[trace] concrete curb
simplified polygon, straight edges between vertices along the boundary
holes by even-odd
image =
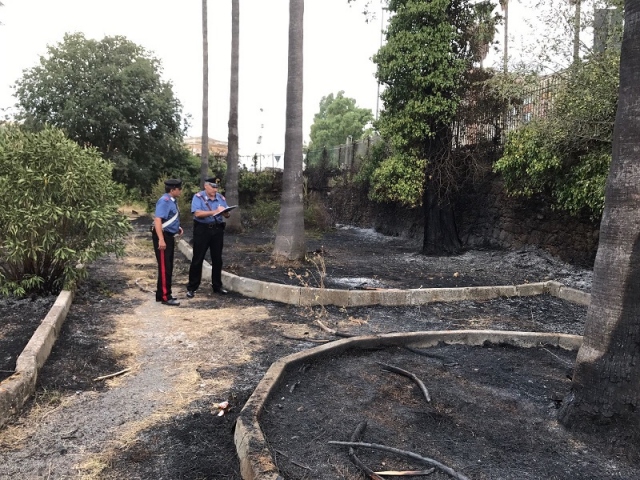
[[[241,411],[237,420],[234,435],[237,454],[240,460],[241,474],[244,480],[282,480],[272,459],[259,423],[259,419],[265,403],[270,397],[283,379],[287,369],[292,368],[315,357],[334,356],[347,350],[367,349],[390,346],[410,346],[418,348],[425,348],[436,346],[441,342],[448,344],[481,345],[485,342],[508,344],[520,347],[533,347],[541,344],[556,346],[570,350],[578,350],[582,342],[582,336],[565,334],[509,331],[480,330],[461,330],[457,331],[442,331],[399,333],[376,336],[357,337],[336,341],[287,356],[275,362],[268,370]]]
[[[28,399],[35,391],[38,373],[48,357],[64,323],[73,299],[74,293],[70,291],[62,291],[58,296],[54,304],[33,335],[16,362],[16,369],[14,374],[0,383],[0,428],[14,415],[17,414]]]
[[[412,305],[422,305],[434,302],[447,302],[468,300],[473,301],[481,301],[503,297],[518,297],[548,294],[573,303],[588,306],[590,302],[590,294],[564,285],[555,281],[550,281],[515,285],[448,288],[402,289],[356,290],[325,289],[309,287],[300,287],[266,282],[242,277],[222,271],[223,286],[227,289],[252,298],[274,301],[295,305],[308,306],[337,305],[341,307],[378,305],[389,306]],[[178,245],[179,250],[190,260],[193,254],[192,249],[185,240],[181,239]],[[205,261],[203,265],[202,281],[208,281],[211,276],[211,266]]]

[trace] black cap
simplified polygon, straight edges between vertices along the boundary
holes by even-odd
[[[173,188],[181,188],[182,184],[182,181],[179,179],[166,179],[164,183],[166,187]]]
[[[205,179],[205,182],[211,184],[211,186],[216,188],[218,187],[219,179],[218,179],[214,177],[209,177]]]

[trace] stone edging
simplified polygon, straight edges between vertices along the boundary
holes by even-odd
[[[74,294],[70,291],[62,291],[58,296],[52,307],[32,336],[25,348],[17,359],[15,373],[0,383],[0,427],[6,424],[9,419],[18,412],[27,400],[35,392],[38,372],[47,359],[59,334],[72,302]]]
[[[502,297],[533,296],[547,293],[553,296],[575,303],[588,306],[590,302],[590,294],[564,285],[555,281],[549,281],[510,286],[495,286],[411,289],[405,290],[395,289],[361,290],[326,289],[307,287],[300,287],[266,282],[242,277],[222,271],[222,280],[225,288],[249,297],[302,306],[333,305],[344,307],[352,307],[372,305],[397,306],[404,305],[421,305],[433,302],[441,302],[471,300],[481,301]],[[192,247],[182,238],[177,247],[189,259],[193,258]],[[205,261],[203,265],[203,279],[208,280],[211,275],[211,266]]]
[[[242,480],[282,480],[274,463],[259,424],[259,419],[265,403],[283,379],[285,371],[313,358],[328,355],[334,356],[349,349],[369,349],[384,346],[408,346],[423,348],[435,346],[442,342],[449,344],[482,345],[486,342],[509,344],[521,347],[531,347],[542,344],[556,346],[571,350],[577,350],[582,342],[582,336],[565,334],[484,330],[461,330],[457,331],[443,331],[400,333],[372,336],[357,337],[336,341],[285,357],[272,364],[241,411],[236,421],[234,440],[240,463]]]

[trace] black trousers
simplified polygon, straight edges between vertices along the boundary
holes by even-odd
[[[175,242],[173,234],[165,233],[163,234],[166,245],[166,249],[162,250],[159,249],[159,239],[154,229],[152,235],[153,245],[158,265],[158,276],[156,294],[156,301],[168,301],[172,296],[172,278],[174,258]]]
[[[224,223],[210,226],[199,222],[194,222],[193,247],[193,255],[189,271],[189,281],[186,290],[195,291],[200,287],[202,276],[202,267],[207,251],[210,251],[212,266],[212,272],[211,283],[214,290],[222,288],[221,274],[223,265],[222,258],[222,253],[224,241]]]

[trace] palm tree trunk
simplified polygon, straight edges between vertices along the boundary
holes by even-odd
[[[209,165],[208,158],[209,154],[208,139],[208,37],[207,0],[202,0],[202,23],[203,45],[203,83],[202,120],[201,155],[200,183],[200,187],[204,188],[204,181],[208,176]]]
[[[579,53],[580,51],[580,40],[581,18],[581,0],[575,0],[574,30],[573,61],[577,63],[580,59]]]
[[[280,213],[273,253],[273,257],[290,260],[303,260],[306,252],[306,244],[304,235],[303,198],[302,108],[303,90],[303,30],[304,0],[290,0],[288,74],[287,86],[286,123],[283,184]]]
[[[501,0],[501,4],[504,12],[504,38],[503,61],[503,72],[506,74],[508,71],[508,6],[509,0]]]
[[[600,241],[595,264],[590,306],[587,315],[583,344],[578,353],[571,392],[566,398],[559,417],[567,426],[588,419],[609,420],[613,417],[623,418],[629,426],[640,426],[640,171],[638,161],[640,118],[640,0],[626,0],[624,33],[621,53],[619,99],[614,134],[612,161],[605,191],[605,204],[600,232]]]
[[[230,95],[230,109],[228,125],[228,149],[227,160],[226,189],[225,193],[228,205],[235,205],[239,204],[238,182],[238,175],[239,171],[238,160],[239,139],[238,134],[238,101],[239,79],[239,0],[232,0],[232,31],[231,62]],[[227,220],[227,229],[231,232],[237,233],[242,230],[241,215],[241,208],[237,208]]]

